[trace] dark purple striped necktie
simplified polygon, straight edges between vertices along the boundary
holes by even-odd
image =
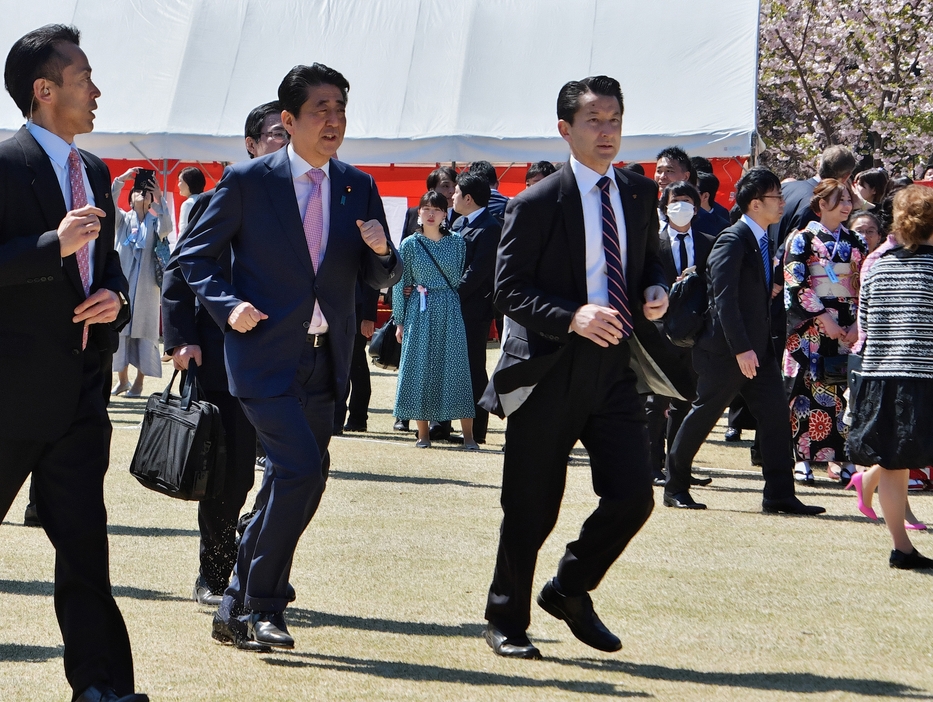
[[[611,182],[609,178],[604,176],[596,183],[600,190],[601,204],[602,238],[605,254],[609,305],[619,312],[619,319],[623,328],[623,338],[630,336],[633,329],[633,320],[626,288],[622,262],[618,231],[614,213],[611,203],[609,191]]]

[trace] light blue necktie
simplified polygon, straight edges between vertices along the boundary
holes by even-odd
[[[766,232],[759,241],[760,251],[764,267],[767,288],[770,290],[771,286],[771,279],[772,273],[769,236]]]

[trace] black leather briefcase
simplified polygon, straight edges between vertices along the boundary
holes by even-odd
[[[148,400],[135,453],[129,471],[145,487],[177,499],[200,500],[218,496],[223,489],[226,465],[226,452],[224,432],[217,407],[198,398],[200,394],[197,379],[197,366],[192,361],[187,372],[182,372],[181,397],[170,394],[179,371],[175,371],[164,392],[151,395]]]

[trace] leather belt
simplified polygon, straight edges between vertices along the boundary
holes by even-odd
[[[324,333],[316,334],[307,334],[307,342],[312,344],[314,348],[319,348],[325,346],[327,342],[328,338],[328,333]]]

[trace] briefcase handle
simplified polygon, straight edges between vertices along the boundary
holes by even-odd
[[[197,364],[192,361],[189,362],[188,371],[181,371],[180,391],[181,393],[181,408],[185,411],[189,410],[192,401],[198,402],[200,398],[200,391],[197,379]],[[176,378],[180,372],[176,368],[170,381],[161,395],[161,402],[167,404]]]

